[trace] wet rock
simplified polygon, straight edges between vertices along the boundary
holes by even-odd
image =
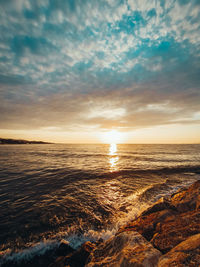
[[[120,233],[107,241],[101,244],[92,252],[91,251],[90,262],[85,266],[90,267],[107,266],[111,267],[124,266],[128,267],[129,266],[147,266],[152,267],[156,265],[161,254],[158,250],[153,247],[146,239],[142,237],[139,233],[130,231],[132,232],[126,232]]]
[[[186,239],[192,235],[199,233],[200,233],[200,211],[189,211],[191,212],[183,213],[179,214],[174,217],[169,217],[168,220],[163,221],[159,224],[157,224],[157,229],[156,227],[155,233],[151,241],[154,247],[155,247],[164,253],[166,253],[167,252],[178,244]]]
[[[169,221],[169,219],[170,217],[172,221],[175,217],[174,212],[175,211],[166,209],[167,210],[163,210],[155,212],[152,213],[144,216],[140,216],[134,221],[119,229],[119,232],[130,231],[136,231],[143,235],[146,239],[150,241],[156,232],[157,230],[156,231],[157,224],[161,224],[160,223],[165,221]]]
[[[186,212],[190,210],[191,210],[199,209],[199,205],[200,187],[200,180],[198,180],[188,188],[184,189],[181,190],[171,196],[171,204],[176,207],[179,212]]]
[[[63,239],[60,243],[60,244],[57,249],[56,248],[55,254],[57,257],[60,256],[65,256],[75,251],[69,244],[70,243],[64,240]]]
[[[169,211],[169,209],[174,210],[176,211],[176,207],[171,204],[170,201],[164,198],[162,198],[156,202],[153,206],[142,212],[141,216],[149,215],[149,214],[160,211],[168,209]]]
[[[81,267],[85,266],[85,264],[92,250],[96,247],[95,244],[92,243],[88,241],[89,242],[86,242],[77,250],[73,252],[65,257],[62,256],[57,258],[54,262],[49,265],[49,267],[63,267],[67,266],[74,267]]]
[[[71,267],[80,267],[85,266],[85,264],[92,250],[96,247],[95,244],[92,243],[88,241],[83,244],[80,249],[79,249],[70,255],[65,258],[65,264],[70,266]]]
[[[184,266],[200,266],[200,234],[198,234],[190,237],[176,246],[171,251],[164,255],[159,259],[158,267],[164,267],[177,266],[175,267]]]
[[[200,193],[199,195],[196,202],[196,210],[200,210]]]
[[[185,240],[189,237],[198,233],[200,233],[200,212],[199,208],[200,188],[200,181],[197,181],[192,185],[188,188],[183,189],[172,195],[170,200],[173,206],[177,207],[177,213],[174,214],[174,216],[169,216],[168,219],[158,223],[151,242],[155,247],[164,253],[166,253],[181,242]]]

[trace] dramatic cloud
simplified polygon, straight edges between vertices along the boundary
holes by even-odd
[[[194,124],[199,125],[200,103],[200,2],[196,0],[141,1],[137,0],[56,0],[0,0],[0,96],[1,100],[0,113],[0,129],[26,130],[53,127],[62,131],[77,131],[87,129],[94,129],[104,130],[114,128],[126,131],[153,126],[175,124]]]

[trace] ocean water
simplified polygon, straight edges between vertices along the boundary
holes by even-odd
[[[96,241],[100,238],[106,239],[113,235],[120,226],[135,218],[142,211],[161,197],[169,195],[179,188],[189,185],[200,178],[200,145],[101,145],[78,145],[60,144],[32,145],[0,145],[0,256],[3,260],[7,257],[21,257],[40,252],[58,244],[61,239],[67,240],[75,249],[86,240]]]

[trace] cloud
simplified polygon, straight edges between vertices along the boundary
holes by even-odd
[[[70,93],[56,94],[48,96],[41,96],[36,102],[34,96],[31,103],[25,99],[15,99],[15,104],[12,106],[12,97],[9,97],[3,104],[0,109],[2,115],[1,124],[1,128],[6,128],[25,129],[35,129],[45,127],[57,127],[61,130],[72,130],[76,128],[83,127],[87,128],[92,126],[103,129],[114,127],[127,130],[136,129],[143,127],[148,127],[154,125],[161,125],[177,123],[181,123],[191,120],[194,124],[199,122],[199,118],[193,118],[193,116],[199,109],[200,93],[194,89],[186,90],[180,90],[172,89],[170,81],[164,85],[162,79],[159,81],[146,84],[139,84],[135,87],[109,91],[98,91],[85,94],[75,93]]]
[[[0,0],[0,94],[1,102],[0,111],[2,115],[0,121],[1,128],[28,129],[46,127],[59,127],[64,130],[92,126],[102,128],[120,127],[122,129],[129,129],[174,123],[199,123],[198,118],[194,120],[194,114],[199,114],[200,64],[200,24],[199,20],[200,12],[200,6],[197,1],[178,1],[173,0],[165,1],[141,1],[137,0],[117,1],[110,0],[92,1],[87,0],[61,1],[46,0],[34,1],[25,0],[15,1],[4,1]]]

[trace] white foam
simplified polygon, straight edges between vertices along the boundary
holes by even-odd
[[[16,252],[11,252],[11,250],[7,250],[6,253],[1,253],[3,254],[2,261],[7,260],[11,261],[16,260],[14,261],[19,261],[23,259],[25,260],[29,260],[35,256],[36,255],[43,255],[48,250],[58,247],[59,243],[58,241],[53,240],[49,240],[47,241],[45,240],[41,242],[33,245],[32,247]]]
[[[104,229],[100,231],[90,230],[89,230],[83,234],[82,235],[74,234],[67,237],[66,236],[66,240],[70,243],[68,244],[75,249],[76,249],[82,245],[83,243],[87,241],[96,242],[100,239],[103,239],[104,241],[110,238],[115,235],[116,231],[117,233],[118,228],[113,228],[111,229]]]

